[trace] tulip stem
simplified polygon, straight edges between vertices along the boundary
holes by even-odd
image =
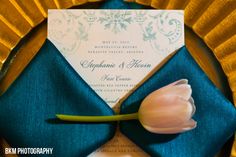
[[[130,114],[115,115],[109,116],[82,116],[68,115],[60,114],[56,114],[56,117],[60,119],[61,120],[65,121],[78,122],[106,122],[117,121],[130,120],[134,120],[138,119],[138,113],[134,113]]]

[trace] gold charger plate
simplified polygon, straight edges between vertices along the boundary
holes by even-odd
[[[186,45],[191,54],[200,66],[217,87],[231,100],[233,96],[234,105],[236,102],[236,20],[236,0],[153,0],[127,0],[155,8],[160,9],[185,9],[185,20],[186,28],[185,33],[186,41]],[[35,55],[43,44],[47,36],[47,25],[46,21],[47,17],[47,10],[51,8],[69,8],[73,7],[80,8],[87,8],[87,5],[80,5],[88,2],[101,1],[99,0],[2,0],[2,5],[0,5],[0,90],[0,95],[4,93],[19,75]],[[89,7],[97,8],[101,3],[90,3]],[[231,156],[236,157],[236,145],[234,145]],[[230,152],[225,151],[222,156],[224,156]]]

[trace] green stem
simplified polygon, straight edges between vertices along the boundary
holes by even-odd
[[[70,115],[56,114],[56,117],[60,119],[61,120],[65,121],[78,122],[106,122],[117,121],[130,120],[134,120],[138,119],[138,113],[133,113],[131,114],[116,115],[108,116],[78,116]]]

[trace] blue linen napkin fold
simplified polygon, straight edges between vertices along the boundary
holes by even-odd
[[[236,129],[236,109],[222,94],[212,83],[200,68],[191,56],[185,47],[183,47],[158,71],[145,82],[124,101],[121,107],[121,114],[137,112],[141,103],[145,96],[146,96],[153,91],[159,88],[182,78],[186,78],[188,79],[193,91],[192,95],[195,101],[196,108],[196,112],[193,118],[197,121],[198,125],[194,130],[182,134],[170,135],[163,135],[150,133],[144,129],[138,121],[121,122],[120,125],[121,132],[153,157],[210,157],[215,155],[226,141],[232,136]]]
[[[86,124],[84,123],[72,124],[65,123],[52,119],[56,113],[60,113],[82,115],[112,115],[113,112],[106,104],[81,78],[66,61],[50,41],[46,42],[38,54],[17,80],[5,94],[0,97],[0,135],[6,139],[12,147],[54,147],[53,156],[86,156],[113,137],[116,127],[116,123],[98,123]],[[131,113],[137,111],[141,102],[146,95],[159,88],[180,78],[187,78],[193,89],[193,96],[195,100],[197,111],[194,118],[198,123],[198,127],[192,131],[177,135],[161,135],[149,133],[140,125],[138,121],[121,122],[121,130],[124,134],[152,156],[156,157],[160,156],[167,157],[206,157],[213,156],[234,132],[236,128],[236,111],[233,106],[210,81],[188,53],[184,46],[168,62],[129,97],[126,100],[122,105],[121,110],[122,113]]]
[[[9,142],[10,146],[19,148],[32,147],[46,147],[53,148],[52,156],[61,157],[67,156],[72,157],[81,157],[86,156],[98,148],[103,144],[113,137],[116,129],[116,123],[80,123],[70,124],[61,122],[54,118],[56,113],[60,113],[80,115],[113,115],[113,111],[83,80],[66,61],[59,51],[54,46],[51,42],[47,40],[36,56],[20,76],[13,84],[5,94],[0,97],[0,135]]]

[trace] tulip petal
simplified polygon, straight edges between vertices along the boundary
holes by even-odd
[[[194,103],[194,99],[191,97],[190,97],[189,101],[191,104],[193,109],[192,112],[191,117],[195,114],[196,110],[196,107]]]
[[[178,80],[164,87],[170,86],[173,86],[183,84],[188,84],[188,80],[186,79],[182,79]]]
[[[193,110],[192,106],[190,102],[185,100],[181,97],[174,95],[160,95],[162,96],[145,98],[140,107],[139,112],[139,119],[142,124],[154,127],[164,127],[177,126],[182,124],[190,119],[192,114]]]
[[[174,127],[164,128],[160,128],[156,127],[158,128],[147,126],[148,125],[143,125],[144,128],[149,131],[153,133],[166,134],[174,134],[183,132],[191,130],[195,128],[196,128],[197,124],[197,122],[191,119],[192,120],[187,121],[187,122],[180,126]]]
[[[177,83],[177,84],[173,86],[166,86],[159,89],[151,93],[149,96],[157,96],[155,97],[162,95],[177,95],[182,97],[186,100],[188,101],[190,99],[192,92],[191,86],[187,84],[178,84],[178,82]],[[185,82],[185,80],[181,80],[183,81],[179,81],[180,82]]]
[[[179,80],[174,82],[162,87],[157,90],[158,91],[162,91],[160,90],[164,89],[177,85],[184,84],[188,84],[188,80],[186,79],[181,79]]]
[[[182,85],[177,85],[167,89],[165,92],[171,95],[177,95],[185,99],[185,100],[189,100],[191,96],[192,92],[191,86],[187,84],[180,84]]]
[[[176,80],[175,85],[185,84],[188,84],[188,80],[186,79],[181,79],[177,81]]]
[[[191,96],[189,99],[189,102],[192,104],[194,104],[194,100]]]

